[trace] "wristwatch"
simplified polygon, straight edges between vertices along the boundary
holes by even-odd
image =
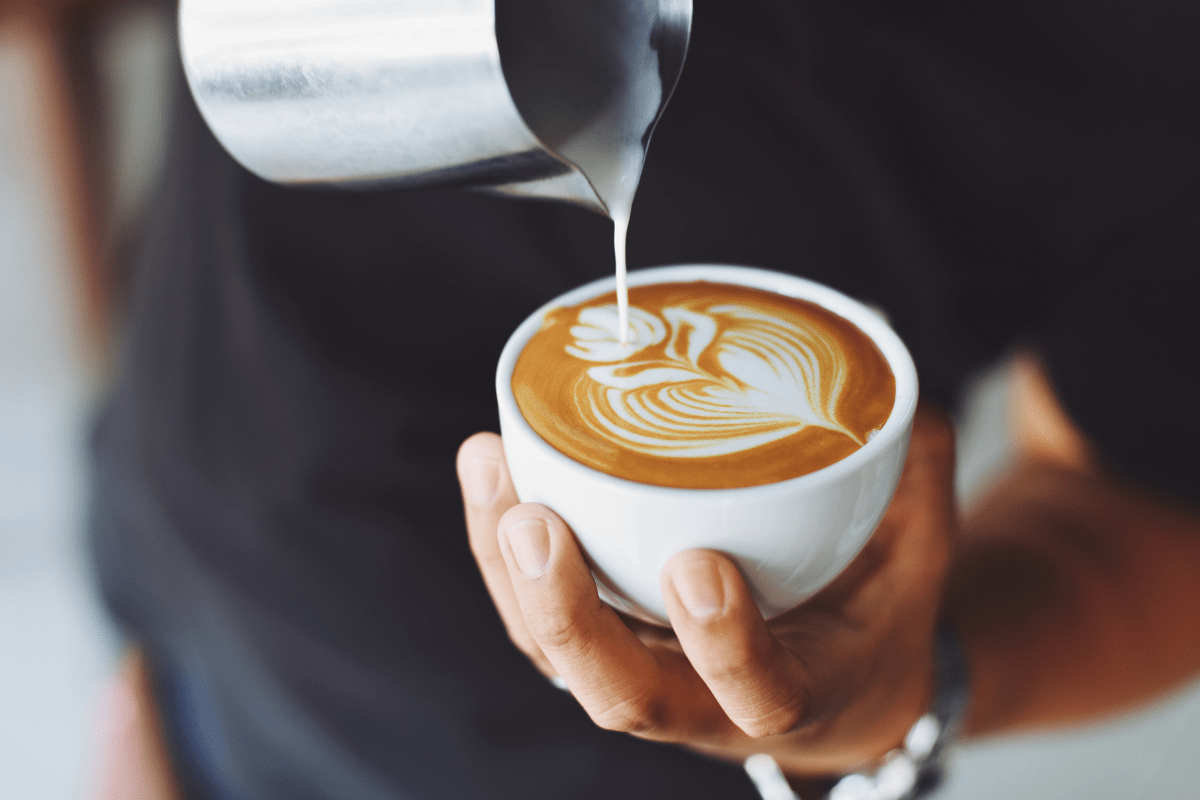
[[[951,627],[944,625],[937,630],[935,644],[936,668],[934,697],[929,711],[917,720],[907,733],[902,746],[888,753],[878,768],[870,772],[854,773],[844,776],[828,792],[825,800],[917,800],[933,793],[943,781],[948,745],[956,739],[967,709],[969,690],[967,667],[960,639]],[[759,754],[747,759],[744,766],[764,800],[800,800],[790,787],[777,763],[769,755]]]

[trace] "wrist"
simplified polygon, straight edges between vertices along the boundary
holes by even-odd
[[[925,796],[940,784],[944,773],[947,750],[957,737],[965,717],[968,695],[967,670],[962,648],[955,631],[944,624],[936,633],[934,649],[933,688],[926,709],[907,730],[902,741],[877,761],[876,768],[846,775],[833,783],[825,782],[817,794],[823,794],[828,790],[827,800],[913,800]],[[747,759],[745,767],[765,800],[796,800],[797,796],[789,786],[778,763],[769,756],[760,754]],[[910,710],[906,719],[912,720],[914,712]],[[803,797],[818,796],[809,792]]]
[[[886,754],[881,765],[872,772],[847,775],[832,788],[828,796],[829,800],[910,800],[926,796],[940,785],[944,778],[948,748],[957,739],[966,715],[969,696],[968,674],[963,648],[955,630],[944,623],[938,630],[935,639],[935,676],[933,697],[928,710],[909,729],[902,745]]]

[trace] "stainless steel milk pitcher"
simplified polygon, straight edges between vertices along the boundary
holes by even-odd
[[[692,0],[181,0],[179,14],[181,48],[187,80],[203,115],[216,137],[240,163],[265,179],[286,184],[416,186],[433,184],[482,186],[513,194],[570,200],[605,213],[608,209],[586,174],[591,163],[603,172],[607,144],[622,137],[643,150],[682,69],[692,17]]]

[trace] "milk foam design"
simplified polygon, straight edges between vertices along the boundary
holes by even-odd
[[[578,412],[593,432],[624,448],[649,455],[691,458],[729,455],[793,435],[809,425],[844,434],[860,446],[864,442],[837,420],[836,407],[847,377],[847,358],[836,343],[800,318],[786,318],[740,304],[695,304],[662,307],[660,315],[638,307],[630,307],[628,343],[621,343],[618,305],[584,307],[570,331],[574,341],[564,349],[573,357],[595,363],[575,384],[575,401]]]

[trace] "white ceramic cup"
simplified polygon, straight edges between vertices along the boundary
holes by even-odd
[[[593,568],[601,597],[615,607],[649,621],[669,625],[659,577],[666,560],[686,549],[705,548],[723,552],[735,560],[767,619],[794,608],[832,580],[853,559],[879,524],[898,483],[907,451],[918,394],[916,370],[905,345],[876,311],[827,287],[801,278],[764,270],[730,266],[691,265],[646,269],[629,273],[629,286],[700,280],[753,287],[813,302],[852,322],[876,344],[895,375],[896,401],[884,426],[862,448],[834,464],[802,476],[775,483],[732,489],[679,489],[643,484],[599,472],[566,456],[542,439],[522,417],[511,389],[514,366],[524,346],[539,329],[548,309],[576,305],[615,289],[614,277],[595,281],[558,297],[526,319],[511,336],[500,358],[496,380],[501,427],[509,470],[520,501],[541,503],[553,509],[570,526]]]

